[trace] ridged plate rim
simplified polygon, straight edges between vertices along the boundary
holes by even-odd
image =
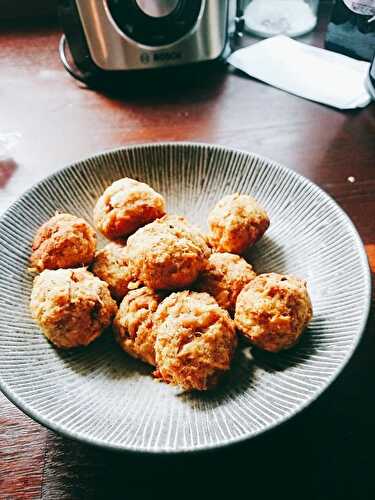
[[[245,150],[212,143],[185,141],[170,141],[166,142],[148,142],[110,148],[76,161],[61,168],[40,180],[22,193],[0,216],[0,225],[8,213],[15,211],[22,200],[46,181],[55,179],[64,171],[74,170],[80,164],[95,160],[100,160],[109,155],[124,151],[152,148],[162,149],[167,148],[204,148],[242,154],[266,163],[272,168],[285,172],[309,186],[322,197],[335,209],[336,213],[345,223],[352,233],[358,250],[366,287],[365,294],[366,299],[363,316],[351,345],[334,372],[330,375],[312,397],[301,403],[293,410],[285,416],[281,416],[266,427],[247,435],[229,439],[219,443],[171,450],[167,449],[145,449],[134,446],[128,446],[111,444],[102,439],[83,436],[51,421],[29,405],[24,403],[13,390],[8,387],[1,375],[1,366],[0,370],[0,389],[7,399],[28,416],[45,427],[63,436],[94,446],[112,451],[129,452],[145,455],[169,455],[185,453],[192,453],[223,448],[252,439],[272,430],[291,419],[317,400],[334,381],[343,370],[350,360],[359,344],[366,326],[371,306],[371,272],[365,248],[357,230],[350,218],[332,197],[315,183],[297,172],[265,156]]]

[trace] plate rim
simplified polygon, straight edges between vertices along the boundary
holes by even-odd
[[[78,164],[85,163],[90,160],[100,159],[105,155],[118,153],[125,150],[132,150],[143,149],[151,147],[161,149],[168,147],[183,147],[204,148],[239,153],[273,165],[282,171],[287,172],[308,185],[325,198],[343,218],[353,234],[360,253],[359,257],[363,268],[366,288],[364,308],[364,313],[358,329],[358,333],[336,370],[326,379],[322,387],[309,399],[299,405],[286,416],[281,416],[268,426],[249,435],[228,439],[219,443],[209,444],[176,449],[161,448],[157,449],[142,448],[135,446],[111,444],[102,439],[92,437],[68,430],[58,424],[53,423],[20,399],[14,391],[8,387],[2,376],[0,367],[0,389],[4,396],[20,410],[34,421],[59,435],[82,443],[109,451],[129,453],[141,455],[170,455],[191,454],[209,451],[213,451],[249,441],[271,431],[288,422],[316,401],[332,384],[342,372],[353,356],[362,338],[368,319],[371,307],[371,298],[372,282],[370,265],[364,244],[355,225],[343,208],[336,201],[332,196],[310,179],[283,164],[262,155],[242,149],[220,144],[189,141],[157,141],[124,145],[113,148],[104,149],[94,154],[86,156],[64,166],[33,184],[19,195],[6,209],[0,216],[0,225],[7,214],[17,209],[21,200],[43,183],[60,175],[62,171],[74,170]]]

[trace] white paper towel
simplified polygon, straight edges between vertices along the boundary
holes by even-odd
[[[283,35],[270,38],[234,52],[228,59],[229,63],[253,77],[286,91],[302,97],[341,109],[350,109],[366,106],[371,101],[371,97],[366,87],[366,80],[370,64],[333,52],[308,45],[291,39]]]

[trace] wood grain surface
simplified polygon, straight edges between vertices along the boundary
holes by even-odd
[[[0,28],[0,211],[4,210],[27,187],[64,165],[102,150],[126,144],[152,141],[181,140],[212,142],[256,152],[281,162],[311,179],[333,196],[353,220],[362,237],[375,273],[375,104],[363,110],[342,112],[292,96],[228,69],[222,69],[191,76],[188,81],[169,79],[157,85],[149,79],[136,88],[99,93],[85,88],[70,78],[62,68],[57,56],[59,28],[34,22],[30,25],[2,24]],[[58,436],[34,422],[0,395],[0,499],[157,498],[243,496],[250,499],[260,492],[264,498],[365,499],[375,498],[373,472],[375,463],[374,454],[375,321],[373,311],[364,336],[352,360],[342,374],[318,401],[294,419],[271,433],[250,442],[217,452],[176,458],[110,454]],[[329,7],[323,2],[318,30],[304,39],[308,42],[322,47]],[[244,43],[253,42],[246,37]]]

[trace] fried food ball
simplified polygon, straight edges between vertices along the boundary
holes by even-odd
[[[177,289],[186,287],[195,281],[201,271],[207,267],[210,251],[208,245],[198,229],[188,224],[187,220],[183,217],[171,215],[167,215],[140,229],[128,239],[127,249],[130,266],[140,281],[153,289]]]
[[[84,266],[90,264],[94,257],[96,246],[96,236],[94,231],[84,219],[69,214],[63,213],[54,216],[39,228],[35,236],[32,247],[31,264],[32,268],[40,272],[46,269],[68,268]]]
[[[213,253],[209,259],[209,267],[200,276],[197,282],[196,289],[201,292],[206,292],[212,296],[222,308],[227,309],[230,313],[234,313],[237,298],[243,287],[256,277],[256,273],[253,271],[252,266],[241,257],[237,255],[229,253]]]
[[[130,355],[152,365],[156,365],[154,346],[156,337],[153,325],[153,314],[156,310],[163,297],[158,293],[146,287],[142,287],[131,291],[125,296],[115,317],[113,325],[117,340],[124,351]]]
[[[237,339],[234,324],[227,311],[223,310],[209,294],[189,291],[182,291],[170,295],[159,306],[154,316],[154,323],[156,330],[155,352],[158,371],[154,374],[167,382],[181,386],[184,390],[206,390],[215,386],[223,373],[229,370],[231,361],[237,344]]]
[[[45,270],[35,278],[31,296],[30,308],[32,316],[39,325],[43,333],[56,347],[69,348],[87,345],[97,338],[110,323],[117,310],[116,302],[112,298],[108,289],[108,285],[83,268],[71,269]]]
[[[292,347],[299,339],[304,329],[312,317],[312,306],[305,282],[295,277],[273,273],[258,276],[247,285],[238,296],[235,315],[235,323],[240,332],[257,347],[268,351],[275,352]]]
[[[94,262],[92,266],[92,272],[102,280],[108,283],[110,292],[116,300],[120,300],[128,293],[129,289],[133,289],[138,287],[139,283],[133,276],[129,268],[126,247],[122,242],[110,242],[102,249],[96,252]]]
[[[237,193],[223,197],[210,213],[208,219],[208,223],[210,231],[209,236],[210,243],[215,250],[219,252],[227,252],[241,254],[245,252],[247,248],[255,244],[263,235],[269,226],[269,219],[267,214],[263,208],[259,205],[255,199],[247,195],[241,195]]]
[[[164,198],[147,184],[128,178],[124,178],[116,181],[106,189],[102,195],[98,200],[94,210],[94,221],[95,225],[100,232],[109,239],[114,240],[125,237],[134,232],[139,228],[163,216],[166,211]]]

